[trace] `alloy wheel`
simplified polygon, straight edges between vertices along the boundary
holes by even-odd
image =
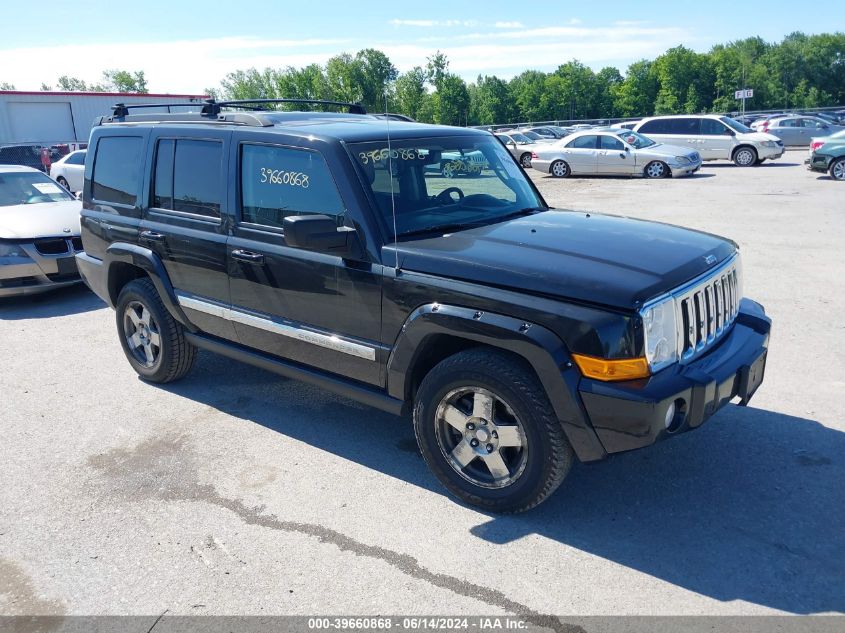
[[[845,180],[845,160],[838,160],[832,167],[831,171],[831,175],[834,179],[839,180]]]
[[[525,470],[528,454],[526,435],[520,422],[509,405],[490,391],[479,387],[463,387],[449,392],[438,405],[435,416],[437,442],[444,457],[453,470],[472,484],[486,488],[503,488],[516,482]]]
[[[135,359],[142,365],[149,368],[154,366],[159,358],[161,350],[161,338],[158,325],[148,308],[138,301],[131,301],[125,308],[123,323],[124,334],[130,351]]]

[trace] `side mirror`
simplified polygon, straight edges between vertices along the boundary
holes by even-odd
[[[289,216],[284,218],[283,225],[285,243],[291,247],[337,255],[343,257],[355,258],[360,256],[360,245],[356,231],[348,227],[337,227],[335,218],[325,215],[313,215]]]
[[[626,145],[625,148],[624,147],[626,153],[631,151],[631,148],[630,147]]]

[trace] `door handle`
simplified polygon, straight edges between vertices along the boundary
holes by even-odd
[[[240,249],[236,249],[231,252],[233,259],[247,263],[258,265],[264,265],[264,255]]]
[[[145,230],[140,233],[140,238],[143,240],[153,242],[165,242],[166,236],[160,233],[153,231]]]

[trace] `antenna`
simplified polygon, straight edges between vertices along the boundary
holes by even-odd
[[[395,265],[395,272],[398,276],[399,270],[398,237],[396,214],[396,209],[393,176],[393,162],[391,141],[390,134],[390,119],[388,109],[388,101],[387,90],[384,91],[385,113],[385,119],[387,132],[388,168],[388,175],[390,183],[392,216],[394,243]]]

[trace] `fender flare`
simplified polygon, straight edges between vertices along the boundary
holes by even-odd
[[[386,375],[388,394],[405,402],[410,399],[415,365],[432,336],[445,335],[504,350],[516,354],[529,363],[537,375],[572,446],[581,461],[592,461],[603,459],[607,455],[590,423],[577,390],[580,374],[573,364],[565,346],[558,336],[542,326],[511,317],[463,307],[431,303],[420,306],[409,315],[402,327],[388,359]]]
[[[152,281],[165,307],[176,320],[191,332],[196,332],[196,328],[190,323],[178,302],[174,289],[161,259],[156,253],[149,249],[136,244],[116,242],[107,247],[103,262],[106,268],[106,279],[110,279],[112,267],[116,263],[125,263],[144,270]],[[110,301],[115,305],[117,297],[110,297]],[[108,290],[111,294],[110,284]]]

